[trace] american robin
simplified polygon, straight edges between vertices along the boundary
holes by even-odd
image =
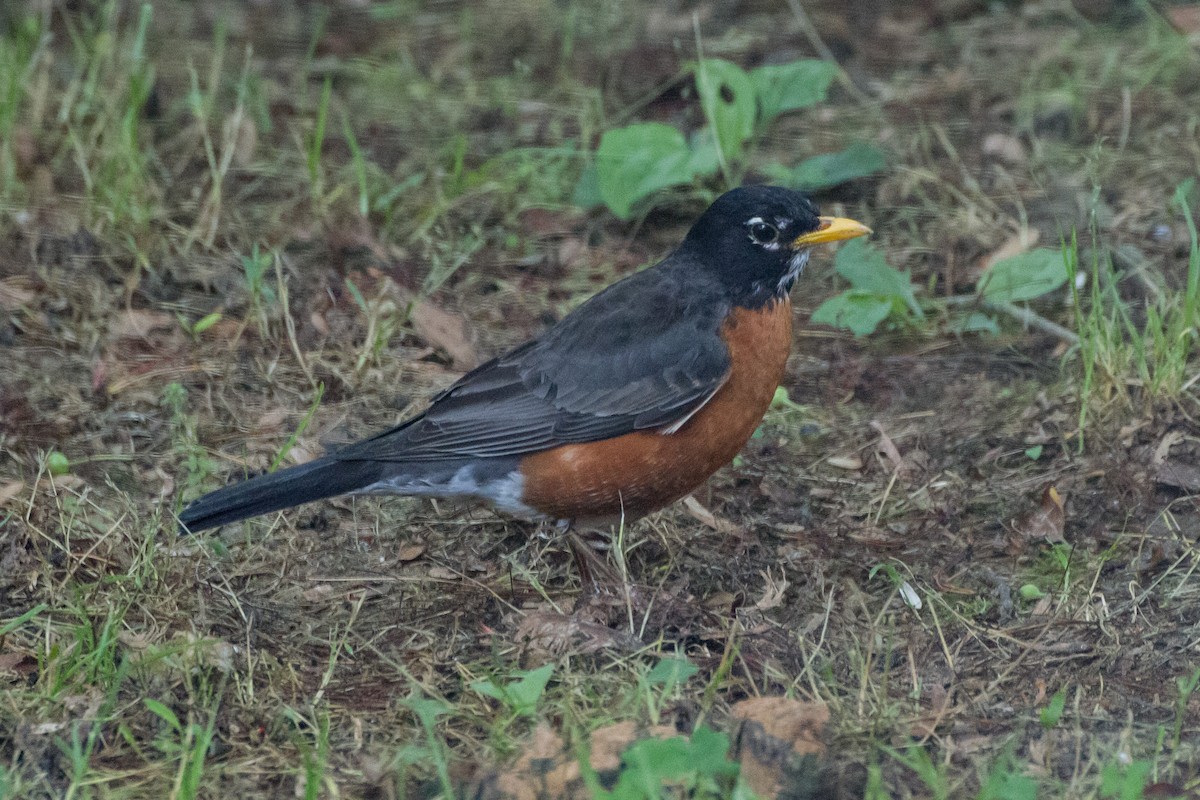
[[[183,527],[192,532],[344,493],[482,498],[504,512],[526,517],[591,523],[638,518],[687,495],[737,454],[762,419],[784,374],[792,338],[791,287],[807,263],[811,246],[870,234],[868,227],[850,219],[821,217],[813,201],[794,191],[771,186],[748,186],[724,193],[704,212],[678,248],[658,264],[622,280],[595,295],[540,336],[472,370],[432,400],[426,411],[387,431],[310,462],[219,489],[192,502],[179,516]]]

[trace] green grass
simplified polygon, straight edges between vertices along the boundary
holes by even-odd
[[[1078,358],[1081,371],[1079,427],[1082,438],[1091,409],[1110,410],[1114,404],[1122,408],[1146,408],[1160,402],[1189,402],[1196,368],[1197,326],[1200,322],[1200,246],[1197,239],[1197,229],[1188,198],[1195,183],[1189,180],[1175,189],[1171,204],[1183,223],[1188,242],[1187,267],[1182,287],[1158,286],[1140,307],[1133,306],[1121,295],[1119,277],[1101,248],[1093,245],[1091,262],[1085,272],[1079,265],[1079,247],[1076,237],[1064,246],[1063,256],[1073,289],[1075,326],[1080,335]]]

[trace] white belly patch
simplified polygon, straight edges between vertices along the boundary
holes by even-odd
[[[443,497],[463,497],[483,499],[503,512],[532,519],[541,515],[521,502],[524,485],[523,476],[515,470],[501,476],[480,477],[473,466],[462,467],[449,476],[440,475],[435,478],[400,475],[376,482],[360,490],[359,494],[420,496]]]

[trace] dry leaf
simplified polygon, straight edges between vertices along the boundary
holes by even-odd
[[[592,796],[582,778],[575,750],[567,748],[560,735],[542,722],[511,767],[501,772],[488,773],[476,780],[465,796],[483,800],[584,800]],[[638,740],[648,738],[670,738],[678,735],[674,728],[666,726],[653,726],[641,730],[634,722],[622,722],[600,728],[591,734],[588,748],[590,765],[602,780],[611,784],[620,768],[622,755]]]
[[[1008,164],[1023,164],[1027,159],[1027,154],[1024,146],[1017,137],[1003,133],[995,132],[985,136],[981,144],[981,149],[983,154],[997,159]]]
[[[413,304],[409,318],[415,332],[424,341],[446,352],[451,358],[456,369],[469,370],[477,364],[477,356],[468,334],[466,321],[462,316],[445,310],[427,301],[419,300]]]
[[[556,656],[567,653],[576,654],[588,654],[607,649],[623,652],[634,652],[645,644],[630,634],[596,623],[581,619],[576,615],[569,616],[553,612],[533,612],[525,615],[516,626],[515,637],[529,650]]]
[[[1020,520],[1014,523],[1013,528],[1016,533],[1025,540],[1042,541],[1057,543],[1065,541],[1064,537],[1065,515],[1064,501],[1054,486],[1049,486],[1044,490],[1039,508]]]
[[[912,470],[900,453],[894,442],[878,421],[872,421],[869,425],[881,435],[876,449],[887,458],[899,478],[906,479],[910,476]]]
[[[1010,237],[995,250],[981,259],[972,275],[972,279],[977,279],[993,267],[997,262],[1025,253],[1036,245],[1040,237],[1040,232],[1036,229],[1026,228]]]
[[[36,671],[38,664],[37,659],[28,653],[18,652],[0,653],[0,673],[14,673],[26,677]]]
[[[738,702],[730,711],[731,718],[741,721],[733,738],[731,756],[741,764],[741,776],[758,796],[766,798],[804,796],[796,792],[802,787],[812,786],[825,750],[823,739],[829,719],[829,710],[823,703],[808,703],[781,697],[758,697]]]
[[[401,562],[407,562],[414,561],[426,552],[427,546],[424,542],[416,541],[401,546],[397,554],[398,558]]]
[[[22,493],[25,488],[25,482],[17,480],[0,486],[0,506],[2,506]]]
[[[275,408],[265,412],[259,416],[254,426],[256,431],[263,432],[270,432],[280,430],[289,417],[290,412],[284,408]]]
[[[1167,431],[1156,447],[1151,458],[1151,466],[1157,483],[1190,492],[1200,491],[1200,466],[1187,459],[1170,459],[1170,452],[1173,447],[1189,438],[1180,431]]]
[[[302,598],[309,602],[314,602],[322,600],[334,593],[334,587],[332,584],[324,583],[316,584],[304,590],[301,594]]]
[[[732,534],[740,533],[740,529],[735,524],[728,520],[717,516],[698,501],[692,494],[683,499],[683,505],[688,514],[700,523],[713,530],[721,533]]]
[[[154,330],[168,329],[178,324],[176,319],[168,313],[141,309],[128,309],[119,315],[110,330],[111,335],[118,338],[145,338]]]
[[[1174,28],[1186,36],[1200,35],[1200,4],[1168,6],[1161,10]]]
[[[763,595],[755,604],[755,608],[762,610],[768,610],[782,605],[784,595],[789,585],[788,581],[782,576],[778,579],[774,578],[768,570],[760,573],[763,577],[765,585]]]

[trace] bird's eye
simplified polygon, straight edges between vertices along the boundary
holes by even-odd
[[[777,242],[779,235],[778,229],[774,226],[759,219],[755,219],[748,223],[749,236],[752,241],[759,245],[768,245]]]

